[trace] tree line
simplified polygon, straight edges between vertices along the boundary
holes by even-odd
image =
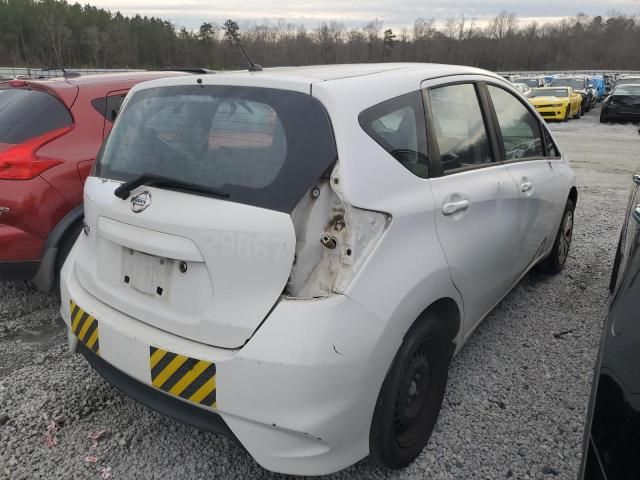
[[[168,20],[138,15],[131,17],[92,6],[56,0],[0,0],[0,66],[29,67],[124,68],[203,67],[215,69],[230,69],[246,67],[246,61],[235,44],[238,39],[257,63],[268,66],[391,61],[412,61],[462,64],[494,70],[640,69],[640,16],[611,13],[605,16],[578,15],[555,22],[521,24],[514,13],[502,12],[482,25],[463,16],[437,23],[434,19],[417,18],[413,24],[396,30],[386,28],[382,21],[374,19],[357,28],[348,28],[341,22],[322,23],[314,29],[280,20],[239,24],[230,20],[221,25],[206,21],[195,31],[178,27]]]

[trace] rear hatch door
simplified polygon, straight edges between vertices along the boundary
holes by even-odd
[[[322,106],[308,94],[252,87],[210,86],[143,88],[128,98],[97,160],[95,175],[88,178],[85,188],[85,212],[88,234],[82,236],[76,258],[76,272],[83,287],[96,297],[132,317],[172,333],[207,344],[230,348],[242,346],[274,307],[286,285],[294,260],[296,237],[290,213],[303,196],[335,161],[336,151],[328,116]],[[144,184],[134,187],[124,200],[113,195],[118,186],[148,173],[175,180],[176,184]]]

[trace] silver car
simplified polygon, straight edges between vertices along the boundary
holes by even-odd
[[[384,63],[271,69],[167,79],[139,84],[131,90],[85,186],[85,226],[61,273],[62,316],[68,326],[70,350],[83,354],[96,370],[129,395],[164,413],[238,440],[264,468],[283,473],[308,475],[333,473],[367,456],[390,469],[404,468],[420,454],[434,429],[444,395],[449,363],[479,323],[533,266],[555,275],[567,261],[577,195],[574,174],[537,112],[509,82],[489,72],[461,66]]]

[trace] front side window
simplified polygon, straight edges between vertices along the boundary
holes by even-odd
[[[337,154],[332,128],[327,113],[318,101],[302,93],[250,87],[200,86],[174,86],[141,90],[127,100],[98,158],[96,176],[125,181],[149,173],[216,189],[229,195],[229,200],[290,213],[300,199],[336,160]]]
[[[548,154],[549,156],[554,157],[556,158],[561,156],[561,155],[551,136],[546,128],[545,127],[544,132],[545,138],[547,146]]]
[[[402,165],[416,175],[423,178],[428,178],[428,157],[423,103],[421,93],[417,91],[384,102],[366,110],[359,115],[359,122],[364,131]]]
[[[544,156],[541,134],[541,126],[536,118],[515,96],[503,89],[489,84],[488,88],[496,114],[504,146],[506,161],[540,157]]]
[[[471,84],[457,84],[429,89],[430,106],[442,164],[445,172],[467,167],[493,163],[493,159],[486,129],[475,86]]]

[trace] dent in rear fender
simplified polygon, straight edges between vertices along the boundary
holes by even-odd
[[[451,278],[450,270],[435,229],[430,211],[415,216],[395,217],[376,250],[348,290],[347,295],[369,310],[376,313],[386,321],[388,327],[403,337],[416,319],[432,303],[443,298],[452,298],[456,303],[460,313],[460,324],[463,325],[464,314],[463,301]],[[459,335],[463,333],[460,328]]]

